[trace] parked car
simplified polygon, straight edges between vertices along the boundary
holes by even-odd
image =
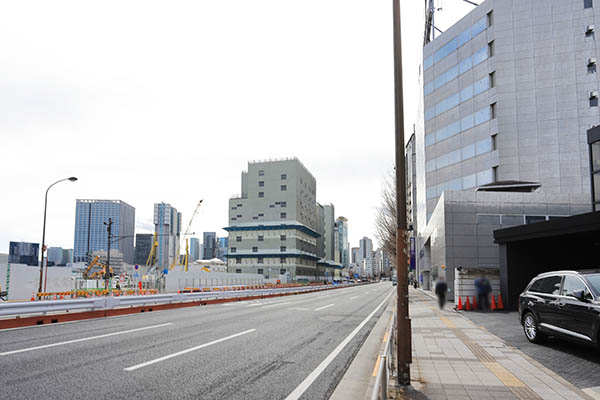
[[[520,295],[518,308],[520,320],[526,337],[531,343],[542,343],[549,335],[600,347],[600,270],[588,270],[586,271],[557,271],[540,274],[531,281]]]

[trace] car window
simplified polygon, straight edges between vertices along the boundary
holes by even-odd
[[[542,283],[541,288],[539,291],[541,293],[558,295],[560,290],[560,286],[562,277],[559,275],[553,276],[547,277],[542,279]]]
[[[529,290],[535,292],[540,292],[541,290],[543,279],[537,279],[531,286]]]
[[[560,295],[566,296],[570,296],[575,297],[573,293],[576,290],[584,290],[584,297],[589,300],[593,300],[593,297],[585,285],[582,280],[574,276],[566,276],[563,284],[563,288]]]
[[[596,294],[600,296],[600,274],[592,274],[590,275],[586,275],[587,281],[591,284],[592,288],[596,293]]]

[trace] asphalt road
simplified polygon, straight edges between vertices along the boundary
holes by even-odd
[[[515,347],[581,389],[600,386],[600,351],[585,345],[554,338],[549,338],[545,344],[533,344],[528,341],[518,320],[518,312],[497,312],[491,313],[467,312],[463,314],[477,324],[483,326],[493,334],[501,338],[508,344]]]
[[[170,398],[193,399],[286,399],[292,393],[303,399],[328,399],[385,307],[378,306],[392,299],[392,283],[387,282],[356,287],[287,297],[179,309],[54,325],[0,331],[0,392],[3,399],[58,399],[109,398],[113,399]],[[354,331],[355,335],[336,356],[333,352]]]

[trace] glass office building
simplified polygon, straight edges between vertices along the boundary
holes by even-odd
[[[120,200],[81,200],[77,199],[76,207],[75,233],[73,255],[73,262],[88,262],[89,256],[95,251],[108,249],[108,235],[106,223],[112,218],[112,238],[111,249],[119,250],[123,256],[123,262],[130,264],[134,264],[134,240],[135,218],[135,208]]]

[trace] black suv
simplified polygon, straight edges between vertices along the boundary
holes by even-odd
[[[556,271],[541,274],[534,278],[519,297],[519,317],[528,341],[535,343],[541,343],[549,336],[555,336],[590,344],[599,345],[600,341],[600,270],[591,270],[587,271]]]

